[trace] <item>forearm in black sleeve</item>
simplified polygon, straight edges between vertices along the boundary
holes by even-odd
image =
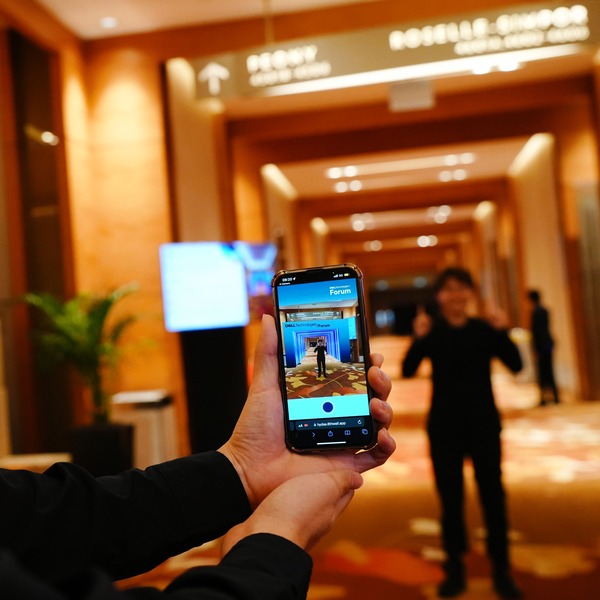
[[[128,577],[152,568],[169,557],[221,535],[250,515],[250,507],[238,476],[231,464],[224,456],[215,451],[172,461],[143,471],[133,470],[117,476],[95,478],[75,465],[57,464],[42,475],[20,471],[1,471],[0,476],[0,539],[25,567],[45,578],[58,579],[91,565],[99,565],[115,578]]]
[[[408,350],[402,362],[402,373],[403,377],[408,378],[414,376],[419,366],[426,354],[426,343],[425,338],[415,338]]]
[[[148,587],[140,587],[122,590],[117,589],[103,571],[97,568],[90,568],[50,584],[26,571],[11,555],[0,550],[0,597],[23,600],[66,600],[74,598],[81,600],[299,600],[306,598],[312,567],[310,556],[299,547],[283,538],[268,534],[256,534],[241,540],[223,559],[219,565],[193,568],[176,579],[163,591]]]
[[[500,331],[495,331],[496,354],[501,361],[512,371],[515,373],[519,372],[523,366],[522,358],[518,348],[514,342],[510,338],[506,330],[502,330]]]
[[[231,549],[218,566],[192,569],[178,578],[165,591],[174,594],[172,600],[191,600],[195,598],[210,600],[298,600],[306,598],[312,567],[312,562],[309,555],[296,545],[281,537],[265,533],[252,535],[243,539]],[[203,590],[201,595],[194,595],[194,590]]]

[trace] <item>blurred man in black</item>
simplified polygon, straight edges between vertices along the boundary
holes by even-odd
[[[424,358],[429,356],[432,366],[433,393],[427,426],[436,485],[441,502],[442,541],[447,557],[445,565],[446,578],[437,591],[442,598],[456,596],[465,590],[466,584],[463,556],[468,548],[464,517],[463,464],[465,457],[471,458],[478,486],[487,532],[487,551],[492,563],[494,588],[502,598],[519,598],[522,594],[512,579],[509,565],[505,495],[501,478],[500,418],[494,400],[491,382],[491,359],[497,357],[515,373],[522,368],[521,358],[517,348],[510,339],[505,328],[506,317],[498,311],[487,320],[469,317],[467,311],[473,296],[474,285],[469,271],[451,267],[440,273],[434,287],[440,315],[434,320],[421,310],[414,321],[414,340],[403,361],[402,370],[405,377],[413,376]]]
[[[555,405],[560,402],[558,391],[554,376],[553,361],[554,342],[550,330],[549,315],[548,311],[541,303],[541,293],[537,290],[529,290],[528,295],[531,305],[531,328],[533,348],[536,357],[537,367],[537,375],[540,392],[540,406],[544,406],[546,402],[545,392],[550,391]]]
[[[317,357],[318,377],[322,377],[320,376],[323,375],[323,377],[327,377],[326,366],[326,360],[327,348],[321,339],[319,339],[315,348],[314,352],[317,353]]]

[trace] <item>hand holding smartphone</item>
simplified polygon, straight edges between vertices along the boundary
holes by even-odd
[[[372,394],[366,377],[369,366],[369,349],[362,273],[354,264],[345,264],[278,272],[272,282],[278,335],[280,380],[284,407],[286,443],[290,449],[299,452],[309,452],[332,449],[365,449],[376,445],[377,434],[374,421],[370,414],[369,404]]]

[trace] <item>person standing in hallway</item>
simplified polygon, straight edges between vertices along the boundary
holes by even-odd
[[[425,356],[431,360],[433,389],[427,424],[430,452],[437,491],[441,502],[442,541],[446,556],[444,567],[446,575],[437,592],[442,597],[455,597],[466,589],[464,556],[468,549],[464,512],[463,466],[465,458],[471,457],[487,530],[487,552],[492,564],[494,589],[503,598],[520,598],[523,594],[512,578],[509,559],[508,530],[504,490],[501,474],[501,421],[494,399],[491,381],[491,360],[496,357],[515,373],[523,367],[518,349],[508,336],[505,315],[498,311],[485,320],[468,316],[468,308],[474,294],[474,283],[469,272],[460,268],[448,268],[439,274],[433,288],[440,315],[433,319],[421,309],[413,322],[414,338],[403,360],[402,371],[404,377],[413,377]]]
[[[317,353],[317,363],[318,377],[321,377],[322,374],[325,378],[327,377],[326,366],[326,362],[327,346],[323,342],[323,340],[319,339],[315,348],[314,352]]]
[[[540,393],[540,406],[546,406],[546,392],[550,391],[555,405],[560,402],[558,391],[554,376],[553,361],[554,341],[550,329],[550,319],[548,310],[541,304],[541,293],[537,290],[532,289],[528,291],[528,296],[531,306],[531,314],[530,325],[532,337],[532,342],[534,353],[536,358],[537,376]]]

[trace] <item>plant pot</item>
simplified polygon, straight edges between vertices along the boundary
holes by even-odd
[[[105,424],[94,424],[78,427],[72,430],[71,439],[71,452],[74,463],[79,465],[95,476],[114,475],[131,468],[133,464],[133,444],[134,426],[130,424],[116,423],[109,423]]]

